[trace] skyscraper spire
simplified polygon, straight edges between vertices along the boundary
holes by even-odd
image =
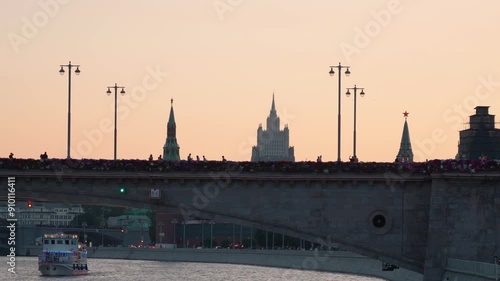
[[[179,151],[179,147],[177,143],[176,136],[176,126],[173,107],[173,99],[171,99],[171,106],[169,118],[167,125],[167,135],[166,142],[163,148],[163,159],[169,161],[178,161],[180,160]]]
[[[274,90],[273,93],[272,104],[269,117],[267,119],[267,130],[274,131],[279,131],[280,125],[280,119],[277,115],[276,109],[275,107]]]
[[[407,118],[409,113],[406,110],[403,114],[405,118],[405,120],[403,130],[400,147],[396,160],[398,162],[413,162],[413,153],[412,151],[410,139],[408,126],[407,122]]]
[[[272,105],[271,107],[270,116],[274,117],[278,116],[277,115],[275,107],[274,90],[273,92]]]

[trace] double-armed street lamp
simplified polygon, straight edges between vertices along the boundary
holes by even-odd
[[[108,88],[107,92],[108,96],[111,95],[111,90],[113,87],[114,91],[114,97],[115,101],[114,112],[114,160],[118,159],[117,158],[117,97],[118,89],[121,89],[120,94],[123,96],[125,94],[124,87],[122,86],[117,86],[117,84],[116,82],[114,86],[110,86],[106,87]]]
[[[64,68],[67,67],[68,69],[68,121],[68,126],[67,147],[67,159],[70,159],[70,146],[71,126],[71,78],[72,68],[76,67],[75,74],[77,75],[81,74],[80,73],[79,65],[75,65],[71,64],[71,60],[68,65],[60,65],[61,69],[60,67],[59,73],[63,76],[65,72]]]
[[[330,69],[331,68],[329,72],[330,76],[333,76],[335,73],[333,69],[337,68],[339,72],[338,78],[339,76],[338,89],[338,156],[337,161],[341,163],[341,76],[342,76],[340,72],[342,68],[346,68],[345,75],[348,77],[350,74],[349,66],[342,66],[340,62],[338,66],[330,66]]]
[[[349,97],[351,94],[349,90],[353,90],[354,94],[354,124],[353,143],[353,155],[350,161],[357,162],[358,159],[356,155],[356,102],[357,90],[361,90],[360,95],[362,97],[365,95],[364,90],[364,88],[358,88],[356,85],[352,88],[347,88],[346,96]]]

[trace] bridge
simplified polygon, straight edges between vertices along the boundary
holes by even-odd
[[[26,199],[99,205],[148,208],[161,212],[174,212],[185,218],[194,217],[229,221],[281,233],[328,246],[336,247],[393,264],[423,274],[423,280],[442,281],[448,258],[491,263],[500,246],[500,173],[495,169],[447,169],[440,166],[440,170],[423,163],[411,167],[395,164],[344,163],[340,166],[334,163],[323,164],[307,170],[283,169],[283,164],[265,164],[270,169],[234,162],[200,168],[152,169],[98,169],[58,168],[0,169],[0,186],[7,186],[7,177],[16,177],[16,200]],[[151,198],[151,190],[160,190],[161,198]],[[0,199],[6,200],[6,193],[2,193]],[[119,188],[125,188],[126,193],[119,193]]]

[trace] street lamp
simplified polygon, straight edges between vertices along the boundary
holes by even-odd
[[[361,90],[360,95],[362,97],[365,95],[364,90],[364,88],[358,88],[355,84],[354,88],[347,88],[346,96],[349,97],[351,93],[350,94],[349,90],[353,90],[354,92],[354,124],[353,143],[353,154],[352,158],[351,158],[353,162],[357,162],[358,160],[357,156],[356,155],[356,100],[357,90]]]
[[[339,70],[339,74],[338,93],[338,156],[337,161],[341,163],[341,110],[341,77],[340,73],[342,68],[346,68],[345,75],[348,77],[350,74],[349,66],[342,66],[340,62],[338,66],[330,66],[331,70],[329,72],[330,76],[333,76],[335,73],[333,69],[336,68]]]
[[[111,95],[111,88],[114,88],[114,97],[115,101],[114,112],[114,160],[118,159],[117,158],[117,92],[119,88],[121,89],[120,94],[123,96],[125,94],[124,87],[122,86],[117,86],[117,84],[116,82],[114,86],[110,86],[106,87],[108,88],[107,92],[108,96]]]
[[[177,248],[176,233],[176,224],[178,223],[177,219],[172,219],[174,220],[171,220],[172,225],[173,223],[173,236],[174,240],[175,248]]]
[[[211,233],[210,244],[210,248],[213,248],[213,227],[214,223],[212,220],[210,223],[211,228],[210,233]]]
[[[163,222],[159,222],[159,224],[158,224],[160,227],[159,238],[160,236],[160,248],[162,244],[162,239],[164,235],[164,234],[162,230],[162,226],[163,228],[164,224]]]
[[[251,225],[250,232],[250,249],[253,249],[253,238],[254,240],[253,233],[253,225]]]
[[[184,221],[182,222],[183,226],[183,248],[186,248],[186,221]]]
[[[498,256],[495,254],[494,258],[495,258],[494,264],[495,268],[495,281],[498,281],[499,274],[498,273],[498,268],[500,264],[500,260]]]
[[[143,243],[144,243],[144,239],[143,228],[142,219],[139,219],[139,222],[141,230],[141,238],[140,243],[142,248],[144,246]]]
[[[70,146],[71,126],[71,71],[72,67],[76,67],[75,74],[78,75],[80,74],[79,65],[72,65],[70,60],[68,65],[60,65],[61,67],[59,71],[60,75],[64,75],[65,72],[64,67],[68,67],[68,78],[69,76],[68,85],[68,127],[67,146],[67,159],[70,159]]]
[[[87,225],[87,223],[86,222],[82,222],[83,229],[84,235],[84,242],[85,246],[87,241],[86,240],[86,233],[85,228]]]
[[[202,248],[206,248],[204,246],[204,220],[202,220]]]

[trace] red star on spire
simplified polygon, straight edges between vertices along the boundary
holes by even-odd
[[[408,116],[409,114],[406,110],[403,114],[405,118],[405,120]]]

